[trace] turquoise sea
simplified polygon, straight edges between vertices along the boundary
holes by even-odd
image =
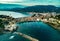
[[[60,41],[60,32],[59,32],[54,29],[49,25],[42,22],[22,22],[24,23],[20,23],[16,24],[20,27],[17,29],[17,32],[20,32],[30,36],[35,38],[39,40],[40,41]],[[0,35],[0,41],[28,41],[30,40],[26,39],[23,37],[16,34],[11,33],[7,33],[7,34]],[[15,36],[12,38],[10,37]]]

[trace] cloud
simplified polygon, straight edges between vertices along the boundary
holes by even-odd
[[[28,6],[31,5],[29,6],[36,5],[60,5],[60,0],[0,0],[0,3],[6,3],[11,4],[15,4],[28,5]]]
[[[23,0],[0,0],[0,3],[14,3],[23,2]]]

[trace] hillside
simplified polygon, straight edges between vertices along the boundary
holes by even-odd
[[[22,8],[27,7],[23,5],[13,4],[1,4],[0,2],[0,10],[3,11],[7,11],[17,8]]]
[[[3,4],[4,6],[2,7],[2,5],[0,4],[0,10],[2,10],[2,11],[14,11],[14,12],[42,12],[43,13],[43,12],[57,12],[57,13],[60,13],[60,7],[57,7],[52,5],[36,5],[36,6],[22,6],[22,5],[17,5],[15,4],[13,5],[13,4],[5,4],[5,5]],[[8,6],[7,8],[6,6]],[[6,7],[6,8],[5,7]],[[24,7],[24,8],[23,7]]]
[[[22,9],[21,11],[26,12],[57,12],[58,13],[59,12],[60,14],[60,7],[56,7],[51,5],[36,5],[38,6],[33,6],[27,7]]]

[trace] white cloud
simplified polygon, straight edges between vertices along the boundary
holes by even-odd
[[[4,3],[11,4],[17,4],[30,6],[35,5],[60,5],[60,0],[0,0],[0,3]]]
[[[23,2],[23,0],[0,0],[0,3],[11,3],[14,2],[12,3],[17,2]]]
[[[0,0],[0,1],[5,1],[6,2],[8,1],[9,2],[9,1],[14,1],[14,0]],[[16,0],[15,0],[16,1]]]

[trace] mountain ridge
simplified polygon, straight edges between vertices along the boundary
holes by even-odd
[[[60,13],[60,7],[58,7],[51,5],[41,5],[29,6],[25,6],[25,8],[24,6],[20,7],[22,5],[18,5],[16,4],[13,6],[19,6],[17,7],[6,8],[2,9],[0,6],[0,10],[3,11],[8,11],[21,12],[43,12],[41,13],[46,12],[55,12]],[[11,5],[10,6],[14,4],[7,4],[7,5]],[[2,6],[3,5],[5,4],[2,4]],[[23,9],[22,7],[23,7],[24,7]],[[1,6],[1,3],[0,5]],[[3,7],[4,7],[5,6],[3,6]]]
[[[57,12],[58,13],[59,12],[60,14],[60,7],[58,7],[51,5],[36,5],[38,6],[33,6],[27,7],[22,9],[22,11],[29,12]]]

